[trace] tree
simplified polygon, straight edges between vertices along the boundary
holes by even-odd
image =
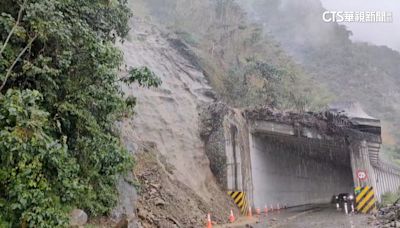
[[[118,38],[126,36],[128,32],[128,22],[130,15],[126,0],[96,0],[90,1],[68,0],[2,0],[0,4],[0,188],[0,222],[10,226],[47,227],[67,226],[67,212],[73,207],[83,208],[92,215],[106,214],[116,204],[115,181],[118,174],[126,170],[132,164],[130,155],[122,148],[113,124],[128,113],[134,104],[132,97],[125,100],[120,87],[121,82],[131,83],[136,82],[144,86],[158,86],[161,81],[147,68],[131,69],[128,75],[121,78],[118,74],[122,61],[122,53],[114,45]]]
[[[251,9],[251,5],[257,2],[259,7],[269,6],[273,7],[281,5],[277,0],[268,0],[269,4],[264,1],[253,0],[249,1],[221,0],[206,1],[186,0],[169,0],[169,8],[157,7],[165,1],[161,0],[134,0],[135,4],[143,4],[147,7],[150,14],[169,29],[174,29],[177,36],[187,44],[199,65],[206,74],[211,85],[225,102],[236,107],[244,107],[262,105],[267,105],[282,109],[288,109],[302,111],[319,110],[325,106],[330,97],[321,83],[316,83],[304,71],[280,46],[278,42],[263,29],[263,23],[253,23],[252,20],[243,8],[243,4]]]

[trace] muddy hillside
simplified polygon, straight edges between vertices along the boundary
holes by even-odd
[[[134,95],[137,99],[136,115],[121,124],[122,138],[128,149],[137,154],[143,154],[138,157],[135,173],[139,186],[137,212],[142,225],[146,227],[151,227],[165,223],[174,224],[179,227],[197,226],[204,224],[206,213],[211,212],[216,221],[226,221],[230,213],[224,209],[233,207],[226,193],[219,189],[209,167],[209,161],[204,151],[204,143],[200,140],[199,129],[199,113],[202,106],[214,101],[213,93],[200,68],[190,61],[187,56],[183,55],[185,46],[176,42],[175,38],[161,32],[156,26],[139,19],[133,19],[129,39],[122,44],[125,60],[127,67],[148,66],[162,81],[162,85],[156,89],[147,89],[134,86],[124,88],[126,95]]]

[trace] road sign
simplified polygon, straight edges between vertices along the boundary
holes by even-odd
[[[367,172],[363,170],[358,170],[357,172],[357,176],[359,180],[363,181],[367,179]]]

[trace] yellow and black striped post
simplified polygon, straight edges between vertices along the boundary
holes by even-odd
[[[228,195],[234,200],[234,202],[238,207],[243,215],[246,215],[248,208],[248,204],[245,192],[237,191],[228,191]]]
[[[374,190],[372,186],[367,186],[363,187],[356,187],[355,190],[355,208],[359,213],[363,213],[365,214],[370,212],[375,209],[376,209],[376,199],[374,194]]]

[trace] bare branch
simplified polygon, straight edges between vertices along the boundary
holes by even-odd
[[[19,54],[16,58],[13,63],[7,71],[5,78],[0,87],[0,92],[4,87],[9,77],[10,76],[13,69],[19,60],[22,56],[32,44],[37,37],[37,35],[35,35],[29,42],[25,47]]]
[[[0,51],[0,56],[1,56],[7,45],[11,37],[15,31],[16,29],[19,25],[22,15],[22,13],[25,7],[26,1],[27,0],[25,0],[18,13],[17,20],[15,24],[8,35],[3,46]]]

